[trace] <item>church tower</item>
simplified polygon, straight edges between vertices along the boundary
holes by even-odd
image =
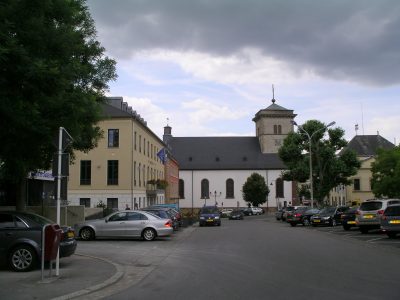
[[[287,137],[288,133],[293,131],[293,126],[292,121],[297,116],[293,112],[293,110],[289,110],[276,104],[276,100],[273,98],[270,106],[257,112],[253,120],[256,124],[256,135],[259,141],[262,154],[263,153],[278,153],[278,149],[283,145],[283,140]]]

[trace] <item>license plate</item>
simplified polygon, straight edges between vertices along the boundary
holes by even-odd
[[[70,238],[74,238],[74,233],[72,232],[67,232],[67,237]]]
[[[213,222],[213,219],[207,219],[207,222]]]
[[[373,215],[364,215],[363,218],[366,219],[371,219],[375,216]]]
[[[348,221],[347,224],[356,224],[356,222],[354,221]]]
[[[390,219],[389,224],[400,224],[400,220],[391,220]]]
[[[313,220],[313,222],[318,223],[322,221],[320,220],[317,219]]]

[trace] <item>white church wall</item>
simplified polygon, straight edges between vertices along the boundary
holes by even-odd
[[[281,170],[227,170],[193,171],[184,171],[180,170],[179,175],[180,179],[184,180],[184,194],[185,198],[179,201],[180,207],[187,208],[201,208],[204,204],[211,205],[217,202],[219,207],[246,207],[247,203],[243,200],[242,191],[242,187],[249,176],[253,173],[257,173],[263,176],[270,190],[268,201],[261,206],[266,207],[274,208],[285,201],[291,202],[292,197],[291,182],[284,182],[284,198],[278,199],[276,198],[275,187],[275,180],[281,176]],[[209,190],[212,194],[206,199],[201,199],[201,181],[206,178],[209,182]],[[234,198],[226,198],[226,180],[231,178],[234,182]],[[215,199],[214,192],[218,195]]]

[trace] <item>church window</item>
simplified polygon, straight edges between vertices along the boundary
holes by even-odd
[[[202,179],[201,184],[201,197],[202,199],[209,198],[209,181],[206,179]]]
[[[226,182],[226,198],[234,198],[234,183],[233,179],[227,179]]]
[[[278,178],[276,181],[276,197],[279,198],[284,198],[284,186],[282,178]]]

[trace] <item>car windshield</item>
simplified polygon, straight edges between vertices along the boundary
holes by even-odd
[[[360,210],[365,211],[371,211],[378,210],[382,208],[382,202],[378,201],[369,201],[361,204],[360,209]]]
[[[200,213],[203,214],[213,214],[218,213],[218,210],[214,207],[204,207],[202,208]]]
[[[39,215],[33,214],[23,214],[24,217],[28,218],[38,224],[41,225],[51,224],[56,223],[51,220]]]
[[[334,207],[325,207],[327,208],[323,208],[320,212],[321,214],[326,213],[331,213],[335,212],[336,208]]]

